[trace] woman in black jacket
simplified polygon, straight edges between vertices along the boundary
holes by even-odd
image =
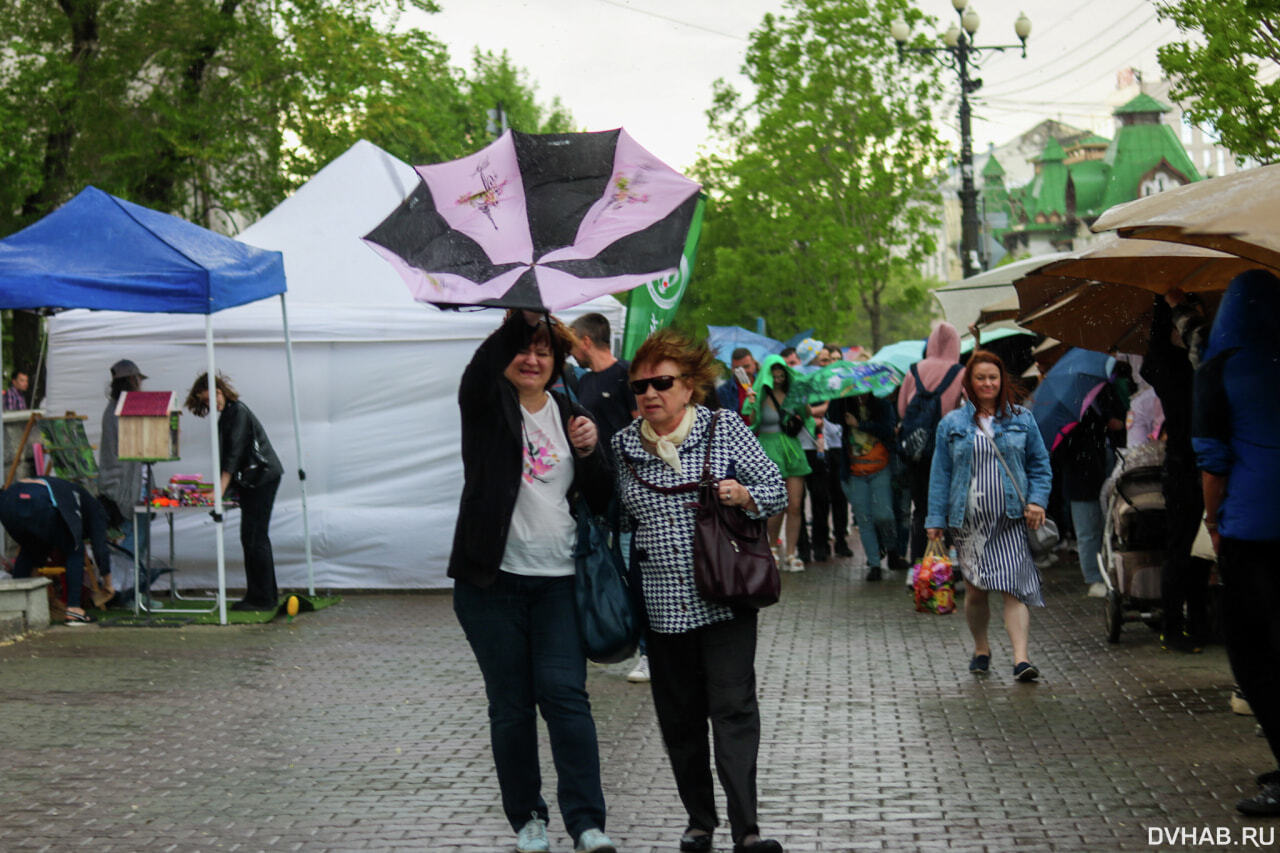
[[[448,575],[455,579],[454,609],[481,668],[488,699],[491,741],[505,815],[517,835],[516,850],[531,853],[548,850],[546,804],[541,795],[536,720],[538,710],[546,721],[558,778],[557,794],[562,817],[578,851],[614,851],[612,843],[604,833],[605,815],[596,734],[585,686],[585,660],[575,611],[573,554],[576,532],[570,499],[581,493],[596,512],[605,510],[612,492],[612,475],[594,425],[585,410],[549,389],[561,373],[574,336],[564,325],[534,312],[511,312],[500,327],[479,347],[462,376],[459,392],[464,480]]]
[[[240,508],[241,520],[240,538],[243,550],[246,576],[246,592],[244,598],[231,606],[232,610],[267,611],[277,609],[279,602],[272,548],[268,535],[271,513],[283,470],[263,427],[247,406],[243,404],[225,376],[218,374],[215,381],[222,491],[225,496],[232,487]],[[200,374],[191,389],[184,405],[197,417],[204,417],[209,412],[209,400],[207,374]]]

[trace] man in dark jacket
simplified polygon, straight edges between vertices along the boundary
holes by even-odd
[[[18,578],[29,577],[35,568],[43,566],[56,548],[65,555],[67,596],[66,625],[74,626],[93,622],[81,605],[86,537],[91,540],[95,559],[102,582],[107,591],[111,591],[110,564],[106,535],[107,519],[101,504],[82,485],[53,477],[22,479],[0,493],[0,521],[20,549],[15,561],[13,576]]]

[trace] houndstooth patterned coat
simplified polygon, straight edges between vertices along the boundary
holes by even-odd
[[[666,488],[699,481],[703,465],[712,411],[699,406],[690,432],[678,448],[682,471],[678,473],[643,447],[637,420],[617,433],[612,442],[619,480],[619,493],[634,530],[634,547],[641,571],[644,599],[651,629],[660,633],[681,633],[733,618],[732,608],[705,601],[696,589],[693,566],[694,512],[689,505],[697,500],[697,492],[665,495],[638,482],[626,460],[646,482]],[[752,517],[763,518],[782,512],[786,505],[786,489],[777,467],[766,455],[753,434],[736,413],[721,410],[710,461],[713,480],[734,478],[747,488],[759,509]]]

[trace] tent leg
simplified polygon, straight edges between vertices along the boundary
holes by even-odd
[[[282,292],[280,296],[291,402],[300,491],[304,541],[304,547],[307,571],[308,595],[315,596],[314,572],[309,524],[305,465],[301,438],[300,421],[288,318],[287,314],[286,295]]]
[[[225,545],[223,517],[224,513],[222,486],[216,389],[216,372],[213,335],[212,314],[206,314],[207,381],[209,410],[207,416],[209,420],[211,432],[212,475],[214,490],[214,513],[218,592],[217,599],[220,625],[227,625]]]

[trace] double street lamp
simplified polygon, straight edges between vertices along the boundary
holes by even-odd
[[[970,65],[977,69],[979,54],[984,51],[1002,51],[1020,48],[1022,57],[1026,58],[1026,42],[1031,30],[1031,20],[1022,12],[1013,25],[1021,45],[1003,45],[977,46],[972,42],[980,22],[978,14],[966,0],[950,0],[959,17],[959,25],[953,22],[943,37],[943,47],[907,47],[911,29],[901,17],[891,23],[891,36],[896,40],[900,62],[909,53],[941,56],[943,63],[957,72],[960,80],[961,186],[960,195],[962,214],[961,252],[964,277],[969,277],[981,271],[979,263],[979,226],[973,162],[969,94],[982,86],[982,79],[970,77]]]

